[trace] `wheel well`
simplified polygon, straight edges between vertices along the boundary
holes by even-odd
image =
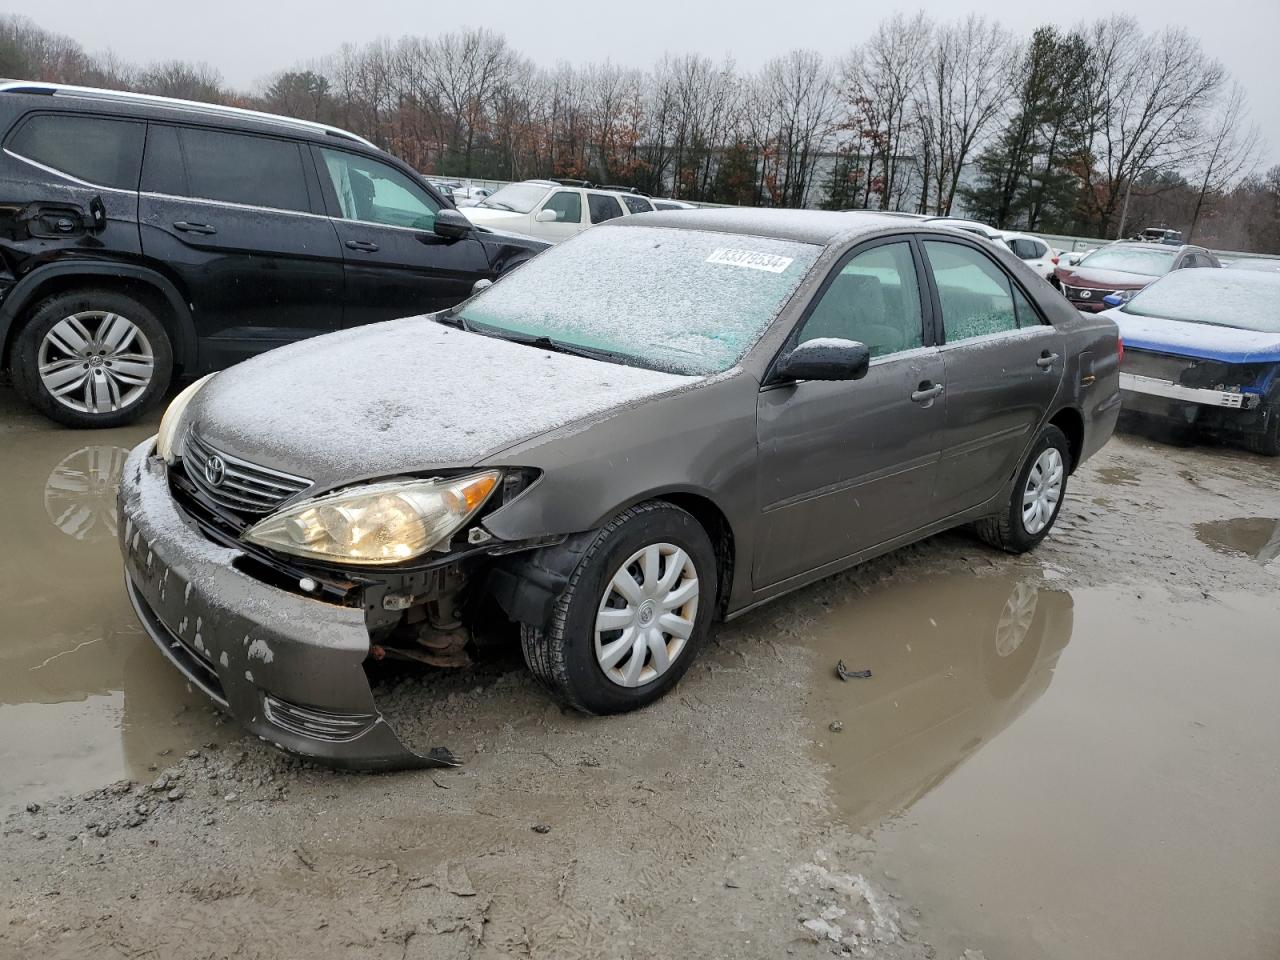
[[[1048,421],[1059,429],[1067,436],[1071,458],[1071,470],[1073,473],[1079,461],[1083,449],[1084,435],[1084,427],[1082,415],[1073,408],[1068,407],[1060,410]]]
[[[716,554],[718,570],[718,615],[723,616],[727,608],[732,582],[735,559],[735,542],[733,532],[727,518],[714,502],[698,494],[677,492],[659,495],[655,499],[667,502],[684,510],[694,516],[707,532]]]
[[[150,309],[169,334],[173,345],[175,375],[183,370],[184,336],[169,300],[161,290],[143,280],[106,274],[62,274],[52,276],[40,284],[25,303],[8,333],[0,363],[0,368],[8,369],[11,363],[13,346],[21,330],[43,303],[52,297],[77,290],[90,289],[106,289],[132,296]]]

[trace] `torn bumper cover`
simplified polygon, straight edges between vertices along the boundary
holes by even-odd
[[[133,449],[125,467],[118,498],[119,527],[128,595],[141,622],[160,650],[185,676],[257,736],[284,750],[346,768],[383,770],[456,765],[460,762],[446,749],[436,747],[424,756],[407,748],[378,712],[363,665],[371,646],[362,610],[294,595],[257,580],[232,566],[239,553],[211,542],[178,509],[168,489],[165,463],[152,455],[152,439]]]

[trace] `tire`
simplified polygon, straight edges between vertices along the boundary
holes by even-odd
[[[1025,553],[1039,544],[1051,530],[1062,505],[1072,464],[1069,441],[1057,426],[1046,425],[1032,445],[1012,487],[1007,504],[1000,514],[979,521],[974,525],[978,536],[990,545],[1014,554]],[[1047,482],[1044,497],[1036,497],[1042,512],[1030,522],[1024,517],[1024,499],[1031,494],[1032,476],[1038,465],[1042,469],[1039,475],[1061,473],[1055,492]],[[1049,451],[1056,451],[1056,457]]]
[[[704,642],[716,607],[717,563],[711,541],[699,522],[686,511],[661,501],[648,501],[626,510],[605,525],[588,547],[553,610],[551,621],[545,629],[521,625],[523,655],[536,679],[560,702],[586,713],[601,715],[631,711],[659,699],[682,677]],[[614,589],[615,577],[637,556],[632,568],[644,602],[634,606]],[[660,629],[662,623],[674,623],[663,611],[667,601],[682,603],[674,609],[676,619],[691,623],[687,638]],[[613,609],[612,619],[627,626],[597,632],[598,614]],[[644,563],[655,555],[660,576],[650,592]],[[666,670],[659,670],[654,657],[659,642],[669,658]],[[621,650],[621,656],[610,669],[600,659]],[[694,578],[693,610],[688,605],[690,571]],[[632,643],[628,631],[649,642]],[[667,576],[677,578],[667,591]],[[641,667],[635,667],[638,645]]]
[[[1280,456],[1280,399],[1271,403],[1266,411],[1266,421],[1264,427],[1256,433],[1247,437],[1246,442],[1249,449],[1264,456],[1273,457]]]
[[[152,310],[134,297],[113,290],[88,288],[55,295],[35,306],[15,341],[11,366],[15,389],[37,410],[59,423],[75,428],[103,428],[120,426],[137,420],[165,394],[172,376],[173,356],[170,338]]]

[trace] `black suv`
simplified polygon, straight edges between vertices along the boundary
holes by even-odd
[[[547,247],[542,241],[475,228],[414,170],[354,134],[323,125],[239,109],[140,95],[39,83],[0,83],[0,364],[31,404],[58,422],[79,427],[117,426],[135,419],[164,393],[173,376],[194,377],[285,343],[351,326],[443,309],[468,297],[478,279],[494,279]]]

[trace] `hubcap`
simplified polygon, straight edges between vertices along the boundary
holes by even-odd
[[[46,389],[62,405],[81,413],[100,414],[120,410],[137,401],[151,383],[155,362],[151,344],[136,324],[121,315],[105,311],[83,311],[64,318],[53,326],[41,341],[37,359],[39,375]]]
[[[670,543],[658,543],[639,549],[619,567],[607,585],[598,610],[595,628],[595,648],[598,662],[610,682],[632,689],[650,682],[666,673],[685,648],[692,633],[697,613],[699,582],[694,563],[686,552]]]
[[[1054,516],[1054,512],[1062,493],[1064,477],[1064,468],[1062,456],[1056,448],[1050,447],[1043,451],[1037,458],[1028,476],[1022,499],[1022,522],[1027,533],[1034,536],[1046,528]]]

